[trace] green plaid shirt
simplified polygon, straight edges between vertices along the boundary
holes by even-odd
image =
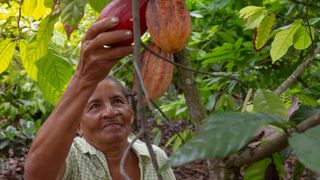
[[[65,173],[63,179],[72,180],[110,180],[112,179],[109,172],[107,160],[102,152],[96,149],[91,145],[83,138],[79,137],[76,137],[72,145],[68,156],[66,160],[66,166]],[[132,147],[134,151],[137,155],[139,160],[139,166],[140,170],[141,180],[156,180],[157,176],[156,172],[152,164],[150,156],[147,147],[145,143],[139,140],[137,140]],[[167,159],[167,155],[163,150],[158,147],[153,145],[153,148],[160,166],[165,163]],[[169,169],[161,174],[164,180],[175,180],[174,173],[173,175],[172,169]],[[129,142],[131,142],[133,138],[131,135],[128,139]]]

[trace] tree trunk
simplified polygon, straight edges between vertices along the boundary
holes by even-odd
[[[200,127],[203,121],[207,116],[207,114],[205,109],[201,101],[201,97],[200,97],[197,85],[195,81],[194,74],[191,72],[178,67],[177,67],[179,79],[179,86],[182,90],[184,94],[187,106],[188,106],[189,114],[194,123],[194,125],[196,129],[196,131],[200,131]],[[175,54],[175,60],[176,62],[185,66],[189,68],[191,68],[191,60],[187,57],[185,49],[180,52]]]
[[[190,115],[194,123],[197,133],[200,129],[200,127],[207,115],[206,111],[202,102],[194,76],[193,72],[177,67],[178,71],[179,81],[179,86],[183,91]],[[239,169],[227,169],[223,161],[221,160],[207,160],[209,172],[209,179],[216,180],[228,179],[229,180],[237,179],[239,176]],[[180,52],[175,54],[175,60],[176,62],[189,68],[191,68],[191,61],[188,57],[185,49]]]

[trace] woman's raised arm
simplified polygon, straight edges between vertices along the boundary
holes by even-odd
[[[28,153],[25,168],[25,179],[47,179],[56,179],[59,173],[65,165],[65,160],[67,156],[74,138],[84,110],[88,100],[98,83],[108,75],[113,65],[117,63],[119,59],[127,55],[132,52],[132,46],[127,46],[111,47],[105,48],[105,45],[109,45],[131,38],[132,33],[125,30],[116,30],[110,31],[118,22],[118,18],[105,18],[94,23],[88,30],[82,41],[80,59],[77,69],[66,90],[55,109],[42,126],[38,134],[34,140]]]

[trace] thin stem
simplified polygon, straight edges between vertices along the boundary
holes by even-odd
[[[17,23],[18,31],[19,35],[18,39],[20,40],[22,35],[21,34],[21,30],[20,25],[21,17],[22,5],[24,0],[21,0],[19,6],[18,18]]]
[[[141,35],[140,31],[139,12],[139,0],[132,0],[133,21],[134,27],[134,43],[135,41],[134,50],[134,66],[138,81],[138,94],[137,115],[139,121],[140,119],[144,135],[144,139],[148,149],[151,159],[153,165],[157,172],[158,171],[159,167],[158,163],[156,159],[155,154],[152,147],[149,136],[150,136],[147,127],[144,109],[143,102],[143,94],[142,96],[143,88],[142,90],[143,85],[143,81],[140,72],[140,62],[139,64],[140,56],[140,51],[141,43],[140,39]],[[162,176],[159,174],[157,175],[159,180],[162,180]],[[145,90],[146,95],[147,97],[147,93]]]
[[[309,16],[309,3],[310,1],[308,0],[306,4],[306,14],[305,18],[307,23],[309,35],[311,40],[312,45],[311,43],[313,53],[314,53],[315,47],[314,43],[313,39],[314,41],[312,34],[311,28],[308,16]]]
[[[269,9],[266,11],[269,11],[276,15],[277,16],[286,20],[293,22],[296,20],[288,18],[287,17],[280,14]]]
[[[127,180],[131,180],[131,179],[127,174],[125,171],[124,166],[125,166],[125,162],[129,153],[129,152],[132,147],[134,142],[138,140],[143,135],[143,131],[140,131],[132,141],[133,142],[130,142],[126,149],[127,150],[125,150],[120,162],[120,172],[123,177]]]
[[[125,69],[123,68],[132,64],[129,64],[133,62],[130,60],[128,60],[116,68],[111,72],[116,73],[122,69]]]

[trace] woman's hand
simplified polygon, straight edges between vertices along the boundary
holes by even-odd
[[[75,73],[75,78],[90,84],[96,84],[104,78],[105,78],[110,71],[113,65],[117,63],[119,59],[131,53],[132,51],[132,46],[120,46],[112,47],[111,45],[118,42],[131,38],[133,32],[126,30],[110,30],[118,24],[118,18],[104,18],[92,24],[90,28],[87,31],[82,41],[80,56],[80,60],[77,69]]]

